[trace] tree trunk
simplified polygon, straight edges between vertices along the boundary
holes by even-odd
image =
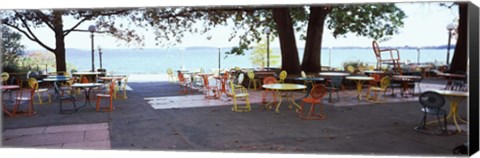
[[[308,25],[306,42],[303,59],[302,66],[302,70],[308,73],[315,73],[321,71],[321,53],[322,39],[324,28],[324,23],[326,15],[330,12],[329,8],[322,6],[310,6],[310,13]]]
[[[286,70],[288,74],[300,74],[300,69],[298,53],[293,27],[292,20],[290,14],[289,8],[273,8],[273,16],[279,36],[282,58],[282,70]]]
[[[458,33],[458,37],[455,48],[453,58],[451,63],[450,72],[466,72],[467,62],[467,47],[468,27],[468,3],[459,3],[459,18]]]
[[[63,32],[63,26],[62,13],[59,11],[54,11],[54,18],[53,23],[55,35],[55,41],[56,39],[55,46],[55,51],[54,51],[56,62],[56,66],[57,72],[60,71],[66,71],[66,57],[65,52],[66,54],[65,47],[65,41],[64,43],[65,36]]]

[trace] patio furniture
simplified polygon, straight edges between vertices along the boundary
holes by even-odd
[[[48,103],[51,103],[51,98],[47,88],[39,88],[38,85],[38,81],[34,78],[29,78],[28,81],[29,88],[34,89],[35,89],[35,94],[37,94],[38,98],[38,104],[43,104],[43,102],[41,98],[41,94],[45,94],[48,98]]]
[[[382,64],[385,63],[389,63],[393,65],[393,69],[396,75],[397,74],[402,74],[402,73],[399,61],[400,59],[400,55],[398,50],[396,49],[383,49],[381,50],[377,42],[375,41],[372,42],[372,46],[377,62],[376,69],[380,69]],[[389,57],[388,59],[384,58],[382,58],[382,52],[387,52],[389,53]],[[396,56],[393,55],[396,53]]]
[[[369,101],[378,102],[385,102],[387,100],[386,97],[386,92],[391,81],[391,77],[387,76],[384,76],[380,81],[380,87],[375,86],[369,87],[368,91],[368,95],[367,98]],[[379,100],[378,93],[381,93],[379,92],[383,92],[383,100]],[[372,96],[370,96],[370,95],[373,90],[374,95]]]
[[[2,71],[1,76],[2,85],[6,85],[8,83],[9,75],[7,72],[3,72]]]
[[[174,73],[173,75],[173,70],[171,68],[167,68],[168,82],[170,83],[174,83],[175,82]]]
[[[427,91],[427,92],[422,93],[419,98],[419,101],[422,107],[421,110],[422,111],[424,115],[421,121],[418,126],[417,125],[414,129],[419,132],[426,133],[423,129],[426,129],[427,119],[427,114],[436,115],[439,127],[441,128],[442,134],[447,132],[446,131],[446,116],[447,112],[441,108],[445,105],[445,100],[439,93],[431,91]],[[443,127],[441,122],[440,115],[443,115],[444,118]]]
[[[352,66],[347,66],[346,71],[350,73],[350,74],[354,74],[355,72],[355,68]]]
[[[90,97],[91,95],[90,93],[92,89],[97,88],[103,86],[103,84],[99,83],[75,83],[71,86],[74,88],[80,88],[84,90],[85,100],[85,101],[84,105],[81,106],[77,109],[80,109],[86,106],[86,105],[90,105],[91,107],[95,108],[91,103]]]
[[[284,70],[282,70],[279,75],[279,78],[278,83],[284,83],[287,76],[287,72]]]
[[[321,120],[326,118],[326,116],[324,114],[322,106],[321,101],[325,95],[327,91],[327,89],[324,85],[320,84],[321,85],[317,85],[312,88],[310,94],[311,97],[305,98],[302,99],[301,108],[300,112],[299,113],[299,117],[303,119],[310,120]],[[305,117],[303,110],[305,109],[304,107],[304,103],[310,103],[310,108],[307,115]],[[319,113],[316,113],[315,106],[318,105],[319,107]]]
[[[266,103],[266,98],[267,94],[271,93],[272,97],[275,103],[277,101],[276,92],[269,89],[265,89],[262,93],[262,103]],[[267,84],[271,84],[278,83],[277,79],[275,77],[271,76],[267,77],[265,77],[263,81],[263,85]]]
[[[251,85],[252,84],[253,84],[255,91],[257,88],[257,83],[259,87],[261,85],[260,80],[256,79],[255,78],[255,72],[254,74],[253,70],[248,70],[247,73],[248,79],[249,77],[248,89],[250,89]]]
[[[362,93],[361,95],[363,88],[363,82],[367,81],[371,81],[375,79],[373,77],[361,76],[347,76],[346,79],[351,80],[352,80],[356,83],[357,87],[357,95],[358,101],[361,101],[362,97]],[[337,91],[337,98],[338,96],[338,89]]]
[[[459,122],[463,123],[467,123],[467,121],[461,118],[458,114],[458,107],[461,102],[469,96],[469,93],[467,92],[462,91],[442,90],[432,90],[432,91],[437,93],[444,97],[445,98],[450,102],[450,107],[449,112],[446,118],[446,120],[450,120],[451,119],[456,127],[458,132],[462,132],[462,131],[459,125]]]
[[[247,112],[251,111],[251,108],[249,100],[249,94],[246,88],[242,87],[239,87],[233,84],[233,82],[230,82],[230,92],[229,97],[230,95],[233,99],[233,106],[231,109],[232,111],[237,112]],[[245,98],[246,103],[245,106],[238,106],[237,99],[241,98]]]
[[[14,107],[12,111],[12,115],[15,117],[17,114],[20,115],[31,116],[36,114],[36,112],[34,110],[34,95],[36,90],[35,88],[31,88],[29,89],[24,89],[16,91],[16,94]],[[24,103],[27,104],[27,112],[24,112],[20,111],[20,105]],[[35,83],[32,83],[32,87],[38,87],[38,83],[37,82],[33,82]],[[22,96],[25,92],[27,95],[27,97]]]
[[[10,96],[9,99],[10,102],[14,102],[14,99],[12,94],[12,90],[15,90],[20,88],[20,86],[16,85],[0,85],[1,91],[2,89],[2,98],[1,103],[3,112],[8,115],[8,116],[13,117],[13,111],[11,111],[5,106],[9,103],[2,99],[5,98],[3,95],[7,93],[4,92],[8,92]]]
[[[190,79],[185,77],[182,72],[178,71],[178,76],[180,89],[181,88],[183,87],[183,94],[188,94],[189,92],[188,93],[188,88],[192,89],[192,84]],[[181,93],[182,93],[181,89],[180,92]],[[193,94],[193,91],[192,92]]]
[[[316,84],[316,82],[323,81],[324,81],[324,78],[320,77],[296,77],[298,78],[294,78],[294,80],[299,80],[304,81],[304,85],[307,86],[306,90],[304,90],[306,93],[307,94],[303,97],[308,97],[308,94],[309,96],[311,90]]]
[[[409,83],[409,87],[412,87],[412,93],[415,94],[415,89],[418,89],[418,94],[421,94],[422,93],[420,85],[420,82],[422,82],[424,78],[424,77],[421,72],[415,72],[411,75],[416,76],[418,76],[418,78],[414,78],[413,77],[412,82]]]
[[[116,88],[114,96],[115,100],[117,97],[117,92],[118,92],[122,91],[123,95],[120,96],[120,98],[125,99],[129,98],[127,96],[127,87],[128,79],[128,75],[127,75],[121,79],[119,80],[121,81],[123,80],[119,86],[116,86]]]
[[[76,103],[75,104],[76,99],[75,97],[68,93],[61,92],[61,90],[58,86],[58,84],[54,83],[54,90],[56,94],[60,94],[57,98],[59,102],[59,112],[62,114],[74,113],[77,112],[77,108]],[[73,104],[73,109],[69,110],[65,110],[63,107],[63,102],[64,100],[68,100],[72,102]]]
[[[289,106],[290,110],[294,106],[298,107],[297,108],[297,113],[299,109],[300,111],[301,109],[301,108],[295,101],[293,97],[292,91],[302,90],[306,88],[306,86],[301,84],[283,83],[276,83],[274,84],[266,84],[262,86],[263,88],[272,90],[276,91],[276,96],[277,96],[281,97],[279,98],[280,100],[276,106],[276,110],[274,111],[278,114],[279,113],[279,109],[283,99],[285,99],[291,103]],[[275,102],[269,102],[266,106],[271,107],[271,105]]]
[[[244,74],[243,73],[239,73],[237,78],[237,82],[238,83],[234,84],[235,88],[246,88],[242,85],[244,78]]]
[[[200,75],[203,79],[203,85],[204,83],[203,90],[205,98],[209,99],[210,98],[215,98],[213,99],[219,98],[220,94],[220,92],[219,88],[216,83],[214,84],[210,81],[215,81],[215,79],[210,75],[214,75],[213,74],[209,75]]]
[[[115,90],[115,82],[111,82],[109,86],[109,92],[108,94],[104,93],[101,94],[97,94],[97,99],[95,107],[97,112],[101,111],[100,110],[100,109],[104,109],[104,112],[109,112],[114,110],[113,105],[113,94]],[[108,98],[109,100],[109,107],[100,105],[101,103],[101,99],[103,98]]]
[[[341,84],[343,80],[343,77],[339,76],[333,76],[331,77],[330,78],[329,82],[326,82],[330,85],[327,86],[327,88],[329,91],[329,102],[333,102],[332,98],[331,97],[332,93],[335,92],[336,92],[337,96],[337,100],[341,99],[339,97],[339,91],[341,87]]]
[[[415,81],[413,80],[418,80],[422,78],[421,76],[405,75],[393,75],[393,80],[398,81],[401,83],[402,88],[401,95],[404,97],[408,97],[408,95],[409,93],[413,95],[413,92],[411,92],[411,88],[410,84],[411,84]]]

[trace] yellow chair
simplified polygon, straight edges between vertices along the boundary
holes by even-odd
[[[229,97],[230,95],[233,99],[234,104],[232,108],[232,111],[237,112],[247,112],[251,111],[250,103],[249,100],[248,96],[249,96],[247,89],[246,89],[243,87],[238,87],[233,84],[233,82],[230,82],[230,92]],[[237,102],[237,98],[245,98],[246,104],[245,106],[238,106]]]
[[[2,83],[3,85],[7,85],[8,82],[7,82],[9,78],[9,74],[6,72],[2,72],[1,75]]]
[[[285,80],[287,76],[287,72],[284,70],[282,70],[279,75],[279,79],[278,83],[284,83]]]
[[[48,98],[48,103],[51,103],[51,98],[47,88],[39,88],[38,85],[38,81],[34,78],[29,78],[28,80],[28,84],[30,88],[35,89],[35,94],[37,94],[38,98],[38,104],[43,104],[43,102],[40,95],[45,93]],[[34,103],[36,104],[35,101]]]
[[[347,66],[347,70],[346,68],[347,72],[348,72],[352,74],[355,72],[355,68],[352,66]]]
[[[387,89],[390,84],[391,80],[391,77],[388,76],[384,76],[380,81],[380,87],[371,87],[368,89],[368,93],[369,95],[367,99],[374,102],[385,102],[386,100],[385,94],[386,94]],[[379,100],[378,93],[376,92],[383,92],[383,100]],[[373,90],[374,96],[370,96],[370,95]]]
[[[170,83],[175,83],[176,81],[175,77],[174,79],[174,74],[172,69],[170,68],[167,69],[168,81]]]
[[[251,83],[253,83],[254,89],[257,90],[257,83],[260,87],[261,82],[260,84],[260,80],[254,78],[255,75],[253,71],[251,70],[250,69],[247,73],[247,75],[249,78],[248,89],[250,89],[251,85],[250,87]]]
[[[304,83],[305,87],[306,86],[309,84],[313,85],[311,86],[314,87],[315,86],[315,82],[314,82],[310,80],[305,80]],[[301,77],[303,78],[307,78],[312,76],[307,76],[305,72],[303,71],[301,71]],[[305,89],[304,91],[306,91]]]
[[[372,71],[376,68],[372,65],[370,65],[369,67],[368,65],[368,70]]]

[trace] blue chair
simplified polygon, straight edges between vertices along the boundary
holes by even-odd
[[[330,81],[328,86],[326,86],[329,91],[329,102],[332,102],[331,96],[334,91],[336,91],[337,96],[337,100],[339,100],[339,93],[338,91],[340,90],[342,82],[343,82],[343,77],[338,76],[334,76],[330,78]]]

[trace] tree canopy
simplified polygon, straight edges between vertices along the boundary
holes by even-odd
[[[21,37],[22,36],[18,33],[13,31],[6,27],[0,27],[2,39],[0,42],[1,42],[1,51],[0,49],[2,60],[2,67],[3,71],[9,71],[7,72],[14,71],[11,69],[14,69],[17,62],[20,56],[24,54],[24,49],[25,47],[20,43]]]

